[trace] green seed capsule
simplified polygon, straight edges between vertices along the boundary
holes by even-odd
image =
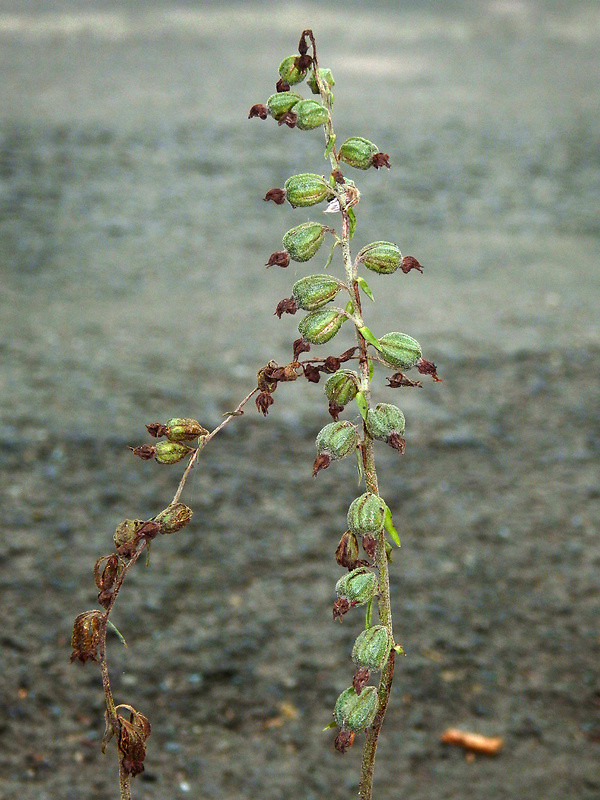
[[[314,100],[310,99],[305,99],[297,103],[292,110],[297,116],[296,127],[301,130],[312,130],[325,124],[329,118],[329,114],[326,108]]]
[[[314,256],[323,243],[326,226],[312,222],[306,222],[287,231],[283,238],[283,246],[292,260],[299,262],[305,262]]]
[[[158,463],[165,464],[173,464],[178,462],[193,452],[193,448],[178,442],[162,441],[155,444],[155,459]]]
[[[419,343],[413,338],[406,334],[395,332],[390,332],[378,340],[379,344],[379,355],[390,365],[402,369],[409,369],[415,365],[422,357],[422,352]]]
[[[182,503],[173,503],[157,515],[153,520],[155,522],[161,526],[160,534],[171,534],[179,530],[187,524],[191,519],[193,513],[191,509]]]
[[[297,68],[295,63],[298,57],[297,55],[293,55],[285,58],[281,63],[279,67],[279,74],[282,80],[286,81],[288,84],[293,85],[303,81],[307,73],[307,69],[301,71]]]
[[[357,535],[361,536],[368,535],[376,535],[383,527],[385,515],[385,504],[381,497],[373,493],[367,492],[354,500],[349,507],[347,518],[348,528]]]
[[[326,453],[334,460],[343,458],[353,452],[359,444],[359,438],[357,429],[355,425],[348,421],[337,421],[329,424],[322,428],[316,438],[316,446],[319,454]]]
[[[294,105],[299,102],[302,98],[298,93],[289,91],[284,92],[279,92],[269,97],[267,101],[267,109],[269,113],[275,120],[279,120],[282,116],[291,110]]]
[[[310,344],[324,344],[334,337],[341,327],[346,318],[340,313],[333,310],[321,309],[310,313],[300,321],[298,328],[300,333]]]
[[[317,275],[306,276],[295,283],[292,290],[292,294],[297,303],[299,308],[310,311],[316,310],[334,299],[340,290],[340,283],[337,279],[325,274],[315,274]]]
[[[322,176],[316,174],[306,173],[291,176],[286,182],[284,186],[286,194],[286,198],[291,205],[295,207],[304,207],[313,205],[321,202],[331,195],[330,188]]]
[[[352,652],[352,659],[357,666],[376,671],[380,671],[387,662],[393,643],[392,638],[387,628],[381,625],[377,625],[364,630],[357,638],[354,644]]]
[[[118,525],[113,536],[115,548],[118,548],[124,545],[135,543],[137,538],[138,533],[144,524],[144,521],[135,519],[137,520],[126,519]]]
[[[336,84],[330,69],[326,68],[319,68],[319,75],[326,88],[330,89]],[[313,71],[307,80],[307,84],[313,94],[319,94],[319,91],[315,77]]]
[[[369,409],[366,422],[369,433],[376,439],[382,441],[387,441],[392,434],[403,435],[405,428],[405,418],[403,412],[398,408],[392,404],[380,403],[373,409]]]
[[[344,406],[356,397],[360,386],[359,376],[355,371],[346,369],[340,369],[328,378],[325,384],[324,389],[326,395],[330,402],[340,406]]]
[[[374,573],[366,567],[360,567],[344,575],[336,584],[335,590],[338,598],[344,597],[356,605],[362,605],[366,603],[376,595],[378,588],[377,579]]]
[[[357,733],[366,730],[373,722],[376,715],[379,700],[376,686],[367,686],[358,695],[352,686],[341,693],[336,702],[334,712],[335,721],[339,727]]]
[[[363,263],[368,269],[381,274],[390,274],[396,271],[400,266],[402,262],[402,255],[398,246],[394,243],[383,241],[379,241],[370,244],[363,248],[358,254],[356,259],[358,263]]]
[[[350,137],[341,146],[339,152],[339,158],[344,162],[358,169],[366,170],[371,166],[373,157],[380,150],[377,146],[368,140],[361,137]]]
[[[167,429],[166,436],[170,441],[175,442],[191,441],[200,436],[208,435],[208,431],[199,424],[196,420],[187,418],[172,418],[167,421],[165,425]]]

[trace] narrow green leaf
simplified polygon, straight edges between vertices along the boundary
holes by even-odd
[[[368,359],[369,367],[369,381],[371,382],[373,378],[374,372],[374,363],[372,359]]]
[[[399,536],[395,527],[392,520],[392,515],[390,510],[388,506],[386,505],[385,515],[384,520],[384,526],[389,535],[396,545],[399,547],[401,546]]]
[[[354,305],[350,299],[345,306],[345,310],[348,314],[352,315],[354,312]]]
[[[349,233],[350,239],[352,239],[355,231],[356,225],[356,217],[352,208],[348,208],[347,211],[349,219]]]
[[[123,636],[109,618],[107,621],[108,626],[115,632],[115,633],[124,647],[128,647],[125,639]]]
[[[366,325],[358,329],[361,334],[367,342],[374,346],[379,351],[379,343],[377,339],[371,331]]]
[[[332,245],[328,258],[324,267],[324,270],[328,268],[332,260],[335,248],[339,245],[339,241],[337,241]]]
[[[363,419],[366,421],[368,409],[368,406],[366,398],[363,392],[359,391],[357,394],[355,399],[360,413]]]
[[[367,602],[366,611],[366,618],[365,629],[372,627],[372,613],[373,597]]]
[[[374,302],[374,297],[366,281],[363,277],[358,277],[357,280],[358,283],[368,297]]]
[[[322,732],[329,731],[327,730],[333,729],[338,727],[336,722],[334,721],[331,722],[331,723],[322,730]]]
[[[336,139],[336,135],[334,134],[332,135],[331,135],[328,141],[324,157],[326,159],[328,158],[334,146]]]
[[[360,485],[362,481],[363,475],[363,465],[361,451],[358,447],[356,451],[357,461],[358,485]]]

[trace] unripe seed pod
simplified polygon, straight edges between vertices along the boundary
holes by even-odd
[[[376,671],[381,670],[387,662],[392,647],[394,643],[388,630],[385,626],[377,625],[364,630],[357,638],[354,644],[352,652],[352,659],[357,666]]]
[[[357,535],[361,536],[377,534],[383,527],[385,515],[385,504],[381,497],[373,493],[367,492],[354,500],[349,507],[347,518],[348,528]]]
[[[329,118],[329,113],[326,108],[316,101],[311,99],[303,99],[296,104],[292,110],[297,116],[296,127],[301,130],[312,130],[325,124]]]
[[[372,166],[372,162],[373,156],[380,150],[377,146],[368,140],[361,137],[350,137],[341,145],[338,156],[344,162],[356,168],[365,170]]]
[[[138,534],[144,523],[144,521],[136,519],[137,520],[126,519],[118,525],[113,536],[114,545],[117,549],[125,545],[130,545],[134,547],[137,542]]]
[[[158,463],[165,464],[173,464],[178,462],[193,452],[193,449],[179,442],[163,441],[156,444],[155,449],[155,459]]]
[[[278,120],[291,110],[294,105],[299,102],[302,98],[298,93],[289,91],[284,92],[279,92],[269,97],[266,104],[269,114],[276,120]]]
[[[396,271],[402,265],[402,255],[398,246],[394,243],[383,241],[378,241],[365,246],[357,255],[357,262],[362,263],[369,269],[380,274],[390,274]]]
[[[331,70],[327,68],[319,68],[319,75],[323,83],[327,89],[331,89],[336,84],[332,74]],[[307,80],[307,84],[313,94],[319,94],[319,89],[313,72],[312,72]]]
[[[343,314],[333,310],[321,309],[310,313],[302,319],[298,326],[298,329],[302,337],[312,344],[324,344],[333,338],[339,330],[346,318]]]
[[[366,567],[358,567],[340,578],[336,584],[335,590],[338,598],[347,598],[353,605],[362,605],[366,603],[375,596],[378,590],[377,579],[375,574]]]
[[[325,384],[324,389],[326,395],[330,402],[340,406],[344,406],[356,397],[360,386],[359,376],[355,371],[347,369],[340,369],[328,378]]]
[[[375,439],[387,442],[392,434],[403,435],[405,428],[405,418],[403,412],[398,408],[392,404],[380,403],[373,409],[369,409],[366,422],[368,431]]]
[[[179,530],[189,523],[193,514],[192,510],[184,504],[179,502],[170,505],[156,516],[153,521],[161,526],[160,534],[171,534]]]
[[[316,437],[316,446],[319,454],[325,453],[329,455],[332,460],[340,459],[348,455],[354,451],[359,443],[359,436],[356,426],[347,420],[340,420],[342,421],[333,422],[323,427]]]
[[[289,177],[284,186],[287,200],[293,207],[307,207],[318,203],[328,198],[331,194],[330,188],[322,176],[310,173],[303,173]]]
[[[279,66],[279,74],[282,80],[292,85],[302,82],[306,75],[308,69],[300,70],[299,71],[296,65],[297,55],[292,55],[284,59]]]
[[[196,420],[187,418],[171,418],[166,423],[167,430],[166,435],[171,442],[177,442],[190,441],[201,436],[207,435],[208,431],[199,424]]]
[[[323,243],[326,226],[312,222],[306,222],[287,231],[282,240],[283,246],[292,260],[299,262],[305,262],[314,256]]]
[[[341,693],[336,702],[334,712],[335,721],[339,727],[357,733],[366,730],[373,722],[376,715],[379,700],[376,686],[366,686],[359,695],[352,686]]]
[[[317,275],[306,276],[295,283],[292,289],[292,294],[297,303],[298,307],[304,310],[313,311],[323,306],[334,299],[341,287],[339,280],[327,274],[315,274]]]
[[[103,615],[102,611],[95,609],[79,614],[75,619],[72,633],[71,644],[73,650],[70,657],[71,664],[77,658],[82,664],[89,660],[98,661],[98,648],[101,638],[100,628]]]
[[[417,364],[422,356],[421,348],[418,342],[413,338],[406,334],[398,332],[390,332],[378,340],[379,346],[379,355],[390,365],[402,369],[409,369]]]

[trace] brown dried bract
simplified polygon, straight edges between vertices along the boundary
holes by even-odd
[[[496,755],[502,748],[504,744],[504,740],[500,737],[489,737],[476,733],[463,731],[453,728],[448,728],[439,739],[442,743],[460,746],[472,752],[488,755]]]
[[[362,537],[362,544],[364,549],[366,553],[370,558],[374,558],[376,553],[377,542],[374,536],[367,534]]]
[[[264,201],[272,201],[278,204],[284,204],[286,197],[285,190],[278,188],[272,188],[268,190],[264,198],[263,197]]]
[[[339,620],[341,622],[343,617],[349,610],[351,606],[350,601],[346,598],[339,598],[334,602],[333,607],[333,621]]]
[[[423,384],[420,380],[414,381],[409,378],[402,373],[398,372],[391,376],[392,377],[387,377],[388,383],[388,388],[413,387],[422,388]]]
[[[257,397],[255,401],[258,411],[262,413],[265,417],[267,416],[269,407],[273,404],[274,401],[270,393],[265,392],[261,392]]]
[[[371,162],[373,167],[377,169],[384,166],[389,169],[391,166],[389,162],[389,155],[383,152],[379,152],[374,154]]]
[[[278,125],[281,126],[285,124],[290,128],[296,127],[297,119],[297,114],[292,111],[288,111],[281,116],[278,121]]]
[[[156,447],[149,445],[142,445],[134,448],[130,448],[135,456],[139,457],[143,460],[149,460],[155,457],[156,451]]]
[[[256,117],[258,117],[263,120],[267,119],[268,113],[267,107],[263,104],[256,104],[251,107],[248,116],[249,119]]]
[[[155,422],[145,426],[149,434],[154,438],[159,438],[165,436],[168,432],[168,427],[161,423]]]
[[[404,454],[406,447],[406,440],[397,433],[391,433],[386,442],[388,445],[397,450],[400,454]]]
[[[340,368],[341,362],[339,358],[332,356],[327,356],[320,368],[320,370],[328,374],[331,374],[335,372]]]
[[[331,456],[326,453],[320,453],[316,458],[313,464],[313,469],[312,474],[314,478],[322,469],[328,468],[331,463]]]
[[[402,271],[406,274],[413,269],[417,270],[421,273],[423,273],[423,268],[417,259],[411,256],[404,256],[401,263],[400,267]]]
[[[355,354],[358,349],[356,346],[345,351],[338,357],[340,362],[345,362],[351,359]]]
[[[293,350],[294,360],[297,361],[299,356],[302,352],[308,352],[311,348],[310,343],[303,337],[301,337],[293,342]]]
[[[280,93],[281,92],[285,92],[290,90],[290,84],[286,81],[281,78],[277,81],[276,86],[276,92]]]
[[[355,736],[354,732],[349,731],[345,729],[341,729],[336,737],[335,742],[335,749],[343,754],[352,746]]]
[[[281,316],[285,313],[293,315],[297,312],[298,308],[297,301],[293,298],[285,298],[279,302],[274,313],[281,320]]]
[[[269,259],[265,266],[268,267],[274,266],[278,266],[284,268],[288,267],[290,262],[289,255],[286,251],[276,251],[270,255]]]
[[[318,383],[320,380],[320,373],[318,368],[313,365],[309,364],[307,365],[302,365],[304,375],[309,382]]]
[[[334,179],[337,184],[342,185],[344,182],[344,176],[341,170],[339,168],[332,171],[331,175]]]
[[[329,413],[334,421],[338,421],[339,415],[344,409],[344,406],[339,405],[330,400],[328,409]]]
[[[424,359],[420,359],[416,365],[418,372],[422,374],[431,375],[435,382],[441,382],[441,380],[437,374],[437,369],[435,364],[431,362]]]
[[[76,658],[83,664],[88,660],[98,661],[98,646],[100,642],[101,630],[101,621],[104,615],[100,610],[91,610],[79,614],[75,619],[72,633],[71,644],[73,650],[70,657],[71,664]]]
[[[367,685],[370,678],[370,673],[368,669],[364,667],[357,669],[354,675],[352,684],[355,691],[357,695],[361,694],[363,688]]]

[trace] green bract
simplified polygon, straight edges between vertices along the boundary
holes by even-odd
[[[373,409],[369,409],[366,422],[369,433],[376,439],[382,441],[387,441],[391,434],[403,435],[405,428],[405,418],[403,412],[397,407],[391,404],[380,403]]]
[[[286,198],[291,205],[297,207],[304,207],[316,204],[324,200],[332,194],[330,188],[322,176],[316,174],[306,173],[291,176],[285,183],[284,186],[286,194]]]
[[[267,101],[267,109],[269,113],[275,120],[279,120],[283,115],[290,111],[295,104],[299,102],[302,98],[298,93],[289,91],[284,92],[279,92],[269,97]]]
[[[326,226],[312,222],[306,222],[287,231],[283,238],[283,247],[288,253],[291,259],[298,262],[305,262],[314,256],[323,242]]]
[[[319,454],[325,453],[335,460],[345,457],[354,451],[359,443],[359,438],[357,429],[355,425],[348,421],[338,421],[329,424],[322,428],[316,438],[316,446]]]
[[[384,524],[385,510],[385,504],[381,497],[373,493],[367,492],[354,500],[349,507],[347,518],[348,528],[357,535],[363,536],[368,535],[375,535],[381,530]]]
[[[377,671],[381,670],[388,660],[391,649],[393,645],[393,640],[387,628],[381,625],[377,625],[364,630],[357,638],[354,644],[352,652],[352,659],[357,666]]]
[[[356,168],[365,170],[372,166],[372,162],[373,156],[380,150],[377,146],[368,140],[361,137],[350,137],[344,142],[340,148],[339,153],[340,160]]]
[[[319,75],[326,88],[330,89],[336,84],[330,69],[324,68],[319,68]],[[319,94],[318,84],[312,71],[307,81],[307,83],[313,94]]]
[[[422,352],[419,343],[413,338],[406,334],[398,332],[390,332],[378,340],[380,356],[391,366],[403,369],[409,369],[415,365],[422,357]]]
[[[340,283],[337,279],[325,274],[315,274],[317,275],[306,276],[295,283],[292,290],[292,294],[298,305],[301,309],[311,311],[318,309],[335,298],[340,289]]]
[[[358,254],[356,259],[358,263],[363,263],[368,269],[381,274],[390,274],[396,271],[402,262],[402,255],[398,246],[394,243],[383,241],[378,241],[365,246]]]
[[[308,314],[299,324],[298,329],[300,333],[306,340],[312,344],[321,344],[325,343],[334,337],[345,320],[345,316],[339,312],[334,310],[321,309]]]
[[[355,371],[347,369],[340,369],[328,378],[325,384],[324,389],[327,398],[333,403],[340,406],[344,406],[356,397],[360,385],[359,376]]]
[[[337,699],[334,711],[335,721],[339,727],[356,733],[364,731],[373,723],[377,710],[379,699],[377,689],[373,686],[366,686],[358,695],[353,687],[344,690]]]
[[[329,118],[329,114],[326,108],[316,101],[311,99],[300,100],[291,110],[297,115],[296,127],[301,130],[311,130],[316,128],[325,124]]]
[[[279,67],[279,74],[281,78],[289,84],[292,85],[302,82],[306,75],[307,70],[300,71],[296,66],[297,55],[293,55],[285,58],[281,63]]]
[[[335,590],[338,598],[344,597],[356,605],[363,605],[373,598],[377,592],[378,588],[376,575],[366,567],[358,567],[340,578],[336,584]]]

